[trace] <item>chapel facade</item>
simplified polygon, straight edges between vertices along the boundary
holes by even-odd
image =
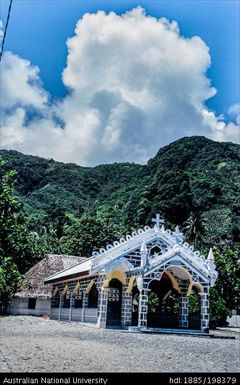
[[[152,227],[147,226],[123,237],[102,249],[93,252],[91,257],[76,265],[51,276],[45,279],[45,284],[53,284],[51,304],[51,318],[88,323],[93,323],[99,327],[133,327],[143,330],[147,328],[166,328],[170,329],[181,328],[198,329],[207,333],[209,329],[209,288],[214,285],[217,278],[217,273],[213,254],[211,248],[207,259],[186,242],[183,235],[177,226],[174,231],[165,229],[163,220],[158,213],[153,220],[156,224]],[[189,299],[193,292],[198,294],[200,314],[194,315],[189,314]]]

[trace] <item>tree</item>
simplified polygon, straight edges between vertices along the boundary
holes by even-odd
[[[199,315],[200,313],[200,297],[197,291],[192,290],[192,292],[190,296],[189,297],[188,302],[189,310],[189,314],[195,315]]]
[[[184,223],[184,227],[183,229],[187,238],[188,242],[194,242],[192,243],[197,244],[202,241],[201,240],[204,233],[204,221],[202,217],[202,213],[198,211],[196,212],[191,212],[188,218]]]
[[[65,253],[77,255],[85,257],[91,256],[91,252],[105,246],[113,241],[114,237],[113,232],[110,227],[107,227],[100,219],[86,215],[84,215],[80,220],[72,216],[72,224],[65,227],[63,236],[60,240],[61,249]]]
[[[231,312],[226,300],[220,295],[219,290],[215,287],[214,287],[210,289],[209,303],[210,305],[210,326],[211,328],[215,328],[217,326],[226,326],[226,320],[227,316],[230,316]]]
[[[15,293],[17,289],[19,284],[21,283],[22,277],[18,270],[17,266],[16,265],[13,261],[11,257],[0,256],[1,265],[0,266],[0,314],[4,314],[13,294]]]
[[[5,311],[7,306],[11,299],[12,294],[15,292],[20,282],[21,282],[22,274],[26,272],[42,254],[41,255],[40,249],[35,237],[33,237],[33,233],[29,231],[27,220],[23,214],[21,205],[14,194],[13,189],[16,182],[16,171],[13,170],[6,167],[6,162],[0,159],[0,245],[0,303],[1,312]]]
[[[19,216],[20,205],[13,193],[13,188],[15,181],[16,172],[12,170],[7,171],[3,169],[4,161],[0,158],[0,226],[1,230],[0,235],[0,300],[1,314],[5,311],[7,305],[20,280],[21,275],[20,274],[17,266],[14,262],[14,257],[16,257],[18,248],[18,243],[23,227],[22,219]]]
[[[232,249],[228,249],[224,251],[220,251],[216,248],[213,249],[214,254],[217,267],[218,275],[219,273],[214,290],[212,290],[211,300],[212,306],[212,315],[216,314],[223,313],[223,308],[225,307],[224,313],[225,317],[231,313],[231,310],[236,308],[236,305],[239,300],[240,286],[240,267],[239,262],[240,252],[239,254],[240,249],[237,246]],[[220,320],[219,316],[216,320]],[[223,320],[224,316],[223,314],[222,318]]]
[[[15,195],[13,191],[16,181],[16,171],[11,169],[6,168],[6,162],[0,159],[0,226],[1,230],[0,235],[0,257],[10,257],[19,269],[20,273],[24,273],[33,265],[34,261],[38,260],[40,256],[36,251],[36,247],[32,242],[33,238],[31,232],[29,231],[27,218],[23,215],[22,206]]]
[[[115,238],[119,238],[126,232],[126,228],[124,225],[124,214],[118,204],[112,205],[105,204],[103,205],[99,205],[96,211],[96,216],[99,221],[103,223],[104,223],[105,228],[106,226],[108,227]]]
[[[156,293],[152,292],[151,292],[149,296],[148,306],[149,312],[150,312],[154,313],[159,311],[160,303],[159,297],[158,297]]]

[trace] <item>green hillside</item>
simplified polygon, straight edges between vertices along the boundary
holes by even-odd
[[[124,190],[126,185],[130,190],[135,187],[136,176],[141,168],[141,166],[132,164],[120,164],[104,165],[91,168],[83,167],[73,164],[66,164],[33,156],[24,155],[15,151],[7,151],[3,150],[1,153],[3,158],[8,162],[7,167],[15,169],[18,174],[16,188],[17,194],[24,205],[28,213],[34,214],[36,210],[44,215],[51,216],[52,210],[64,212],[72,212],[80,216],[87,211],[93,213],[94,208],[100,204],[111,201],[114,205],[116,199],[113,195],[119,190]],[[125,191],[128,197],[129,192]]]
[[[142,183],[133,194],[129,203],[129,211],[133,218],[136,211],[140,222],[145,216],[161,210],[165,217],[170,223],[179,224],[190,221],[205,223],[208,237],[215,236],[211,241],[215,243],[226,237],[234,241],[239,241],[240,230],[239,226],[240,190],[240,146],[230,143],[218,143],[202,137],[190,137],[181,139],[165,147],[161,148],[155,157],[150,160],[142,172]]]
[[[31,219],[31,228],[39,231],[42,225],[58,226],[59,236],[63,235],[60,228],[66,221],[66,215],[71,214],[78,218],[85,214],[100,217],[114,227],[116,234],[150,222],[152,216],[157,212],[161,212],[169,223],[183,225],[186,221],[204,222],[205,226],[208,231],[209,242],[219,243],[227,239],[234,242],[239,240],[240,174],[240,146],[230,143],[218,143],[202,137],[190,137],[181,139],[160,149],[156,156],[143,166],[135,164],[126,163],[103,165],[95,167],[83,167],[73,164],[66,164],[33,156],[24,155],[15,151],[1,151],[2,156],[8,163],[6,167],[15,169],[18,174],[16,188],[16,193],[23,204],[26,213]]]

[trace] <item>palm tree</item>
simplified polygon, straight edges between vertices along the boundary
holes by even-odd
[[[183,229],[185,232],[187,239],[189,242],[193,242],[195,244],[201,241],[204,234],[204,226],[205,220],[203,219],[202,212],[198,211],[199,212],[191,212],[188,218],[184,223],[184,227]]]

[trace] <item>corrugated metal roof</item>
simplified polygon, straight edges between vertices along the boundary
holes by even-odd
[[[65,269],[58,273],[47,277],[44,282],[46,283],[50,282],[74,275],[79,274],[83,272],[89,272],[90,268],[91,268],[92,258],[88,258],[88,259],[70,268]]]

